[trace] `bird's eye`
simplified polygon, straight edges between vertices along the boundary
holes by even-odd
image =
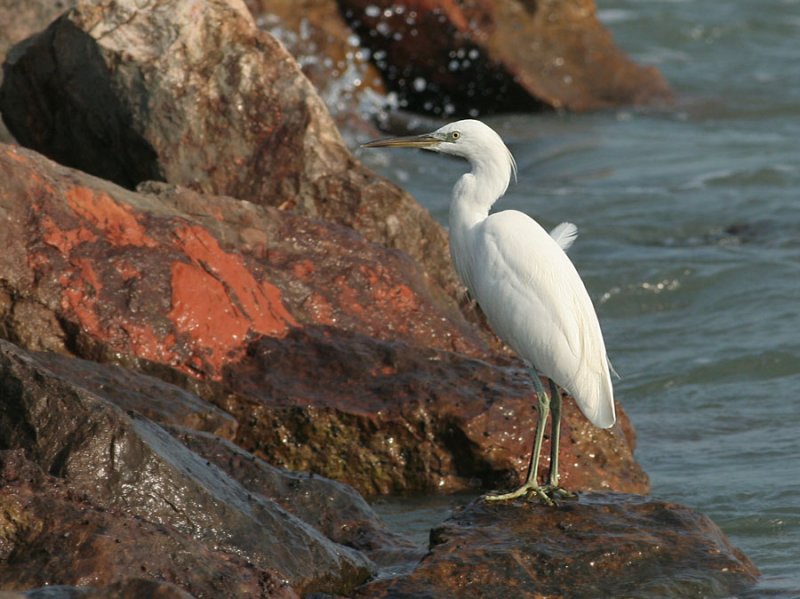
[[[450,134],[451,140],[453,140],[454,141],[459,139],[460,137],[460,132],[456,131],[454,131]]]

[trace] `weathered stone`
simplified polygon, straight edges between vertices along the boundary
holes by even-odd
[[[45,585],[65,585],[107,587],[102,589],[64,589],[62,596],[55,589],[46,597],[115,598],[183,598],[192,596],[186,590],[199,597],[277,597],[289,599],[298,595],[274,573],[264,570],[234,554],[215,550],[167,525],[156,524],[140,517],[96,506],[86,495],[71,489],[65,481],[45,474],[34,464],[25,458],[22,450],[0,451],[0,589],[22,589]],[[39,596],[35,590],[25,594],[31,598]]]
[[[409,195],[364,167],[349,153],[321,99],[286,49],[270,35],[257,29],[243,4],[229,0],[154,0],[142,8],[137,0],[98,3],[80,0],[75,8],[34,38],[14,48],[8,58],[5,81],[0,91],[0,108],[9,127],[21,144],[35,149],[68,166],[73,166],[131,188],[143,180],[163,180],[259,203],[287,208],[354,228],[374,242],[401,249],[419,261],[435,282],[454,294],[457,284],[448,259],[445,231]]]
[[[635,496],[585,494],[578,500],[566,500],[556,508],[519,501],[503,504],[488,504],[479,499],[432,531],[430,551],[413,572],[405,576],[368,584],[356,596],[365,598],[412,597],[445,598],[452,597],[490,599],[557,597],[728,597],[744,590],[754,582],[759,572],[748,558],[732,546],[724,534],[709,518],[680,505]]]
[[[270,498],[289,512],[311,525],[335,542],[361,551],[381,567],[417,561],[422,557],[422,551],[406,537],[390,532],[365,500],[350,486],[306,472],[292,472],[272,466],[228,441],[199,431],[170,427],[171,432],[189,448],[226,472],[251,492]]]
[[[394,341],[383,341],[326,327],[305,326],[280,339],[263,337],[252,343],[245,358],[225,368],[224,384],[231,392],[222,399],[221,406],[240,422],[236,442],[262,456],[270,463],[298,470],[317,472],[348,483],[366,495],[423,491],[451,492],[456,490],[510,486],[526,476],[536,419],[535,395],[526,370],[517,366],[498,366],[460,355]],[[562,482],[566,488],[648,492],[648,478],[632,457],[633,431],[621,409],[619,422],[610,430],[597,429],[586,421],[571,398],[566,399],[562,418],[561,467]],[[541,466],[543,475],[550,463],[544,458]]]
[[[581,111],[625,104],[642,104],[670,100],[670,88],[656,69],[637,66],[615,46],[609,33],[597,20],[594,0],[541,0],[534,2],[522,0],[339,0],[343,14],[370,52],[388,88],[399,95],[401,104],[412,110],[448,115],[540,110],[547,107]]]
[[[171,528],[217,552],[238,556],[263,570],[276,572],[300,591],[346,592],[369,576],[372,565],[362,554],[333,542],[268,499],[248,492],[244,487],[170,436],[165,430],[134,413],[126,413],[100,396],[51,372],[33,356],[0,339],[0,447],[20,449],[44,472],[62,479],[70,492],[79,494],[97,508],[148,521],[153,527]],[[28,549],[36,556],[35,538],[13,550],[23,556]],[[23,587],[58,581],[51,578],[41,581],[29,580],[15,582]],[[80,527],[80,517],[65,517],[60,520]],[[35,514],[48,514],[47,502],[34,510]],[[56,520],[50,525],[44,525],[32,531],[46,531],[56,526]],[[18,518],[21,529],[27,530],[24,518]],[[97,538],[99,545],[110,542],[109,538]],[[125,554],[117,557],[120,563],[128,563]],[[98,530],[111,524],[104,521],[98,525]],[[70,564],[80,556],[76,554],[67,560]],[[174,550],[162,549],[169,556]],[[151,548],[160,541],[153,538]],[[177,552],[177,542],[170,541]],[[76,584],[73,579],[62,582]]]

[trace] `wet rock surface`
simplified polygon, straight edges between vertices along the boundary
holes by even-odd
[[[432,280],[452,292],[456,288],[442,228],[406,193],[365,168],[350,154],[317,92],[284,46],[267,33],[258,30],[244,4],[230,0],[211,0],[202,4],[188,0],[161,0],[151,3],[149,10],[139,10],[135,0],[99,4],[85,0],[41,33],[9,52],[0,104],[7,125],[21,143],[58,161],[131,188],[143,180],[160,180],[286,209],[350,226],[374,242],[401,249],[421,263]]]
[[[96,591],[73,589],[78,597],[229,597],[252,596],[291,598],[298,596],[276,573],[257,567],[236,554],[218,551],[170,526],[95,504],[89,495],[76,490],[63,480],[47,474],[25,457],[22,450],[0,452],[1,481],[0,494],[0,549],[0,588],[32,588],[57,582],[66,585],[99,587],[114,586]]]
[[[262,496],[253,493],[174,439],[164,429],[132,412],[128,414],[94,393],[54,375],[33,356],[4,341],[0,341],[0,378],[3,384],[0,405],[0,447],[22,450],[35,467],[52,476],[72,493],[99,509],[124,515],[123,520],[140,518],[156,531],[150,550],[163,540],[158,531],[167,528],[189,539],[186,543],[204,545],[231,558],[237,557],[245,562],[240,566],[273,572],[298,590],[344,592],[368,578],[373,566],[362,554],[327,539],[320,532]],[[9,535],[9,543],[19,542],[6,555],[47,554],[46,548],[63,534],[50,539],[37,534],[28,539],[20,532]],[[27,532],[48,531],[57,524],[26,526],[26,519],[14,516],[20,509],[12,507],[6,513]],[[66,574],[56,572],[40,581],[11,579],[11,585],[34,586]],[[63,522],[80,521],[81,509],[75,508]],[[16,563],[9,557],[0,564],[14,573]],[[45,506],[33,508],[38,519],[49,512]],[[114,547],[121,562],[133,567],[127,556]],[[162,548],[169,557],[179,550],[173,543],[173,551]],[[35,505],[42,492],[30,496]],[[76,584],[76,580],[60,580],[67,584]],[[46,543],[40,552],[35,543]],[[80,542],[80,535],[66,535]],[[112,542],[104,537],[98,543]],[[77,554],[66,560],[73,563]],[[35,576],[36,568],[26,575]]]
[[[223,470],[250,491],[270,498],[289,512],[311,525],[333,541],[361,551],[380,567],[419,561],[423,551],[404,536],[391,532],[361,496],[351,486],[306,472],[293,472],[272,466],[232,443],[209,434],[183,428],[170,428],[171,432],[190,449]]]
[[[531,111],[552,108],[580,111],[630,104],[643,104],[668,101],[671,96],[669,86],[657,70],[636,65],[615,46],[609,33],[597,20],[594,0],[555,0],[532,2],[513,0],[456,2],[452,0],[341,0],[342,12],[371,54],[382,74],[387,88],[397,93],[403,106],[413,111],[433,113],[446,116],[516,111]]]
[[[536,408],[528,371],[512,365],[497,366],[461,355],[309,325],[280,339],[262,338],[250,345],[246,357],[225,369],[224,384],[231,392],[220,405],[240,422],[236,441],[272,463],[295,470],[310,470],[347,482],[367,495],[419,491],[451,492],[466,489],[511,486],[525,477],[536,419]],[[592,427],[579,412],[571,397],[565,401],[560,458],[562,481],[567,488],[648,492],[649,480],[632,456],[633,434],[624,413],[613,429],[602,430]],[[545,457],[541,466],[543,474],[549,464]]]
[[[430,551],[411,574],[369,584],[361,589],[357,597],[456,597],[485,599],[515,597],[725,597],[742,591],[754,582],[759,572],[749,559],[731,545],[725,536],[710,519],[683,506],[637,496],[588,493],[575,500],[565,500],[556,508],[519,501],[498,505],[476,500],[431,532]]]

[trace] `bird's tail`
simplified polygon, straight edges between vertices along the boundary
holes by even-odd
[[[582,393],[574,395],[581,410],[592,424],[600,428],[610,428],[616,422],[616,418],[612,384],[609,369],[606,369],[600,377]]]

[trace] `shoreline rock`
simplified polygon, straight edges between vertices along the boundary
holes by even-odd
[[[374,599],[384,597],[452,597],[490,599],[554,597],[724,597],[746,590],[757,578],[758,570],[747,557],[731,545],[720,529],[707,517],[680,505],[638,496],[585,493],[576,500],[565,500],[556,508],[518,501],[500,505],[476,500],[431,531],[430,551],[412,572],[394,578],[367,583],[355,596]]]
[[[537,417],[532,384],[525,369],[513,365],[499,366],[457,354],[320,327],[305,326],[280,339],[263,337],[251,344],[244,359],[227,366],[223,384],[230,392],[217,404],[240,421],[236,442],[273,464],[296,470],[311,470],[350,484],[366,495],[429,492],[447,493],[471,489],[489,489],[518,484],[526,474]],[[622,410],[618,424],[606,431],[591,427],[569,396],[564,402],[561,449],[562,483],[568,488],[648,493],[649,480],[632,455],[633,432]],[[540,471],[544,476],[550,460],[544,457]]]
[[[25,575],[43,577],[39,582],[31,578],[16,583],[36,586],[53,577],[66,584],[80,584],[82,577],[114,576],[115,568],[130,575],[131,564],[124,553],[115,557],[117,565],[104,574],[107,552],[120,550],[101,535],[88,555],[98,552],[105,558],[85,563],[90,572],[82,573],[68,566],[80,557],[82,536],[56,533],[58,526],[77,526],[88,509],[120,516],[98,524],[100,530],[111,525],[111,520],[132,518],[148,529],[155,527],[155,537],[147,544],[172,543],[160,531],[175,531],[177,544],[197,544],[222,553],[212,561],[222,563],[240,558],[238,580],[244,582],[252,568],[272,572],[277,581],[284,578],[300,592],[322,591],[343,593],[367,579],[375,567],[362,553],[331,541],[315,528],[281,508],[270,499],[250,491],[186,447],[159,426],[132,411],[126,413],[109,400],[48,370],[36,357],[0,339],[0,378],[3,382],[3,401],[0,407],[0,446],[24,453],[23,471],[41,470],[47,477],[28,475],[10,479],[22,482],[23,489],[4,484],[8,504],[0,530],[7,531],[6,555],[48,555],[48,550],[34,548],[61,542],[65,562],[53,563],[50,576],[43,563]],[[176,555],[193,554],[192,550],[156,550],[141,548],[154,559],[153,573],[163,570]],[[58,507],[59,502],[72,497],[85,498],[88,507]],[[5,560],[0,568],[14,582],[18,562]],[[65,518],[36,524],[53,513],[48,504],[57,506]],[[13,516],[23,508],[19,501],[31,503],[35,512],[24,517]],[[211,571],[197,574],[208,585],[217,575]],[[32,493],[24,494],[25,480],[33,480]],[[66,549],[71,538],[74,543],[71,558]],[[75,359],[72,366],[79,371],[83,363]],[[192,586],[184,579],[180,586]],[[44,537],[36,531],[48,531]]]

